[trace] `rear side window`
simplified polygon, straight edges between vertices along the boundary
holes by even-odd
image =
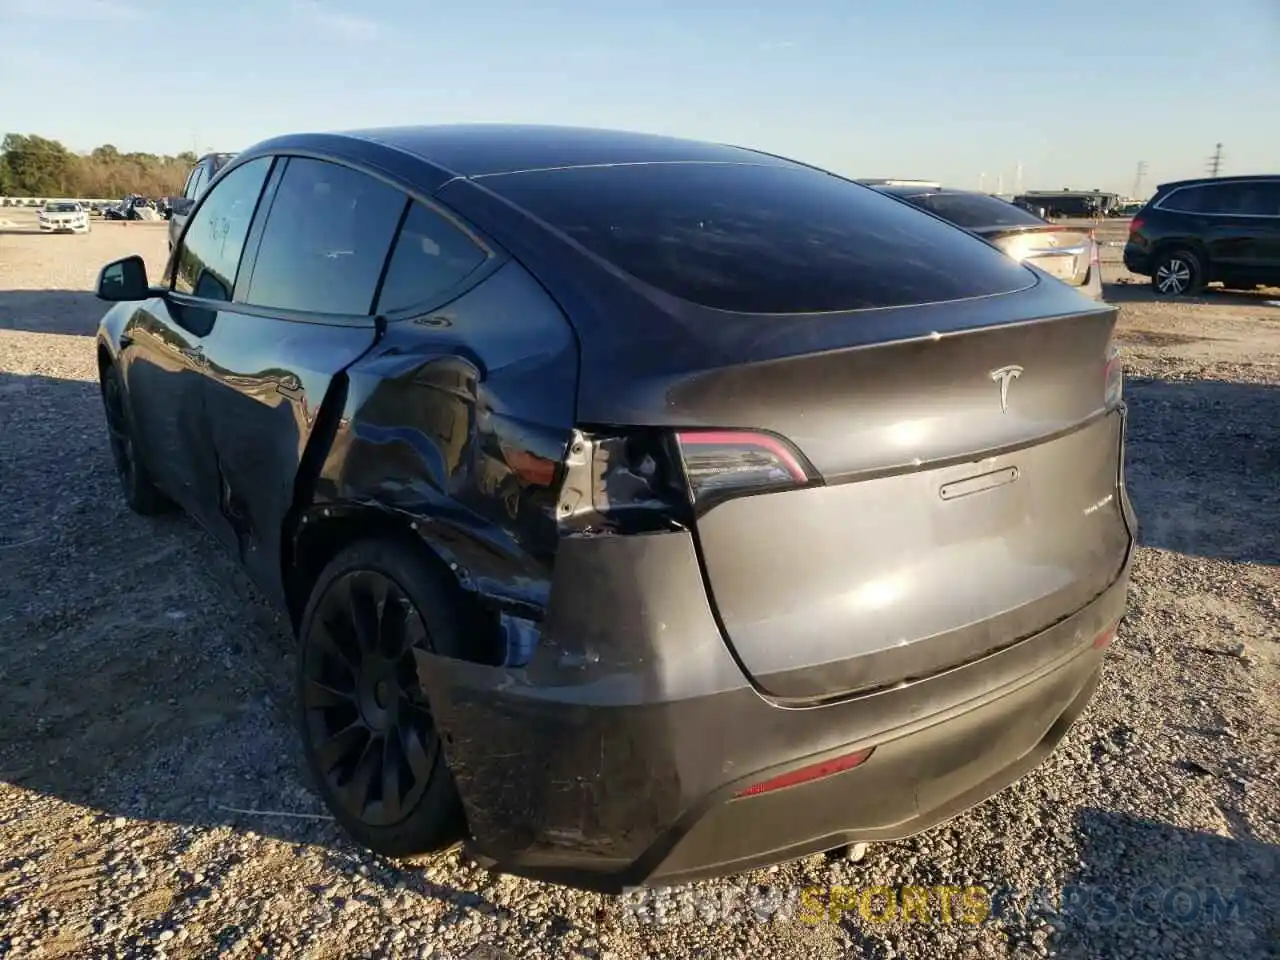
[[[705,163],[672,163],[589,167],[485,177],[485,185],[573,238],[588,250],[649,285],[687,301],[726,311],[777,314],[837,311],[962,299],[1010,292],[1034,284],[1032,273],[979,239],[867,187],[807,168]]]
[[[1013,204],[988,195],[973,193],[934,193],[908,197],[912,202],[942,218],[965,228],[1002,227],[1043,225],[1044,221],[1033,214]]]
[[[375,290],[407,197],[398,190],[363,173],[323,161],[294,157],[289,160],[266,220],[246,299],[248,303],[263,307],[325,313],[366,315],[371,311]]]
[[[416,307],[431,307],[444,292],[458,284],[486,261],[487,255],[464,231],[430,208],[415,202],[411,206],[397,239],[376,308],[379,313],[401,312]]]
[[[1197,213],[1206,212],[1213,212],[1211,200],[1208,187],[1186,187],[1175,190],[1166,198],[1158,204],[1161,209],[1177,212]]]

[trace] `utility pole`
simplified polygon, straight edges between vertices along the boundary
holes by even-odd
[[[1137,200],[1141,198],[1141,187],[1142,181],[1147,171],[1147,162],[1144,160],[1139,160],[1137,164],[1135,179],[1131,198]]]
[[[979,174],[979,185],[978,183],[979,192],[985,192],[985,172]]]
[[[1223,144],[1220,142],[1215,145],[1215,150],[1208,163],[1210,176],[1214,177],[1218,177],[1220,172],[1222,160],[1222,150]]]
[[[1018,160],[1016,167],[1014,190],[1016,196],[1022,194],[1023,184],[1023,165],[1021,160]]]
[[[999,196],[1003,195],[1003,174],[998,174],[997,179],[996,194]]]

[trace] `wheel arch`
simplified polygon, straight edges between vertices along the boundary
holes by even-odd
[[[1210,272],[1210,262],[1207,248],[1202,239],[1187,236],[1165,238],[1158,241],[1153,245],[1151,253],[1151,260],[1153,268],[1159,256],[1179,250],[1185,250],[1195,255],[1199,260],[1202,268],[1206,273]]]
[[[115,363],[115,359],[111,351],[107,345],[102,339],[98,339],[96,345],[97,367],[100,381],[106,373]]]
[[[506,643],[498,614],[466,580],[443,539],[433,535],[430,523],[373,503],[314,505],[300,514],[282,538],[282,578],[290,622],[296,636],[300,634],[303,614],[315,584],[329,563],[346,547],[363,540],[388,540],[400,543],[424,559],[458,604],[457,613],[469,638],[468,661],[497,667],[506,657]]]

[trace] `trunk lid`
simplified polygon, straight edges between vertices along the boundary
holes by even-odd
[[[1095,242],[1089,230],[1047,224],[1040,226],[981,228],[972,231],[983,237],[1016,260],[1034,265],[1060,280],[1074,286],[1081,286],[1088,280]]]
[[[1105,406],[1105,366],[1116,310],[1102,307],[1070,315],[725,368],[700,378],[696,397],[685,391],[671,398],[676,407],[697,408],[702,421],[770,430],[790,439],[824,477],[825,485],[733,499],[712,507],[696,521],[710,597],[741,664],[765,693],[782,699],[824,699],[890,685],[957,666],[1040,631],[1082,607],[1112,584],[1126,562],[1131,541],[1119,490],[1123,411]]]

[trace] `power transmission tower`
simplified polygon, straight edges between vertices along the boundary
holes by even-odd
[[[1215,145],[1215,150],[1208,163],[1210,176],[1218,178],[1221,167],[1222,159],[1222,150],[1223,144],[1219,142]]]
[[[1142,181],[1147,171],[1147,162],[1141,159],[1137,164],[1135,179],[1133,189],[1131,196],[1134,200],[1141,198],[1141,187]]]

